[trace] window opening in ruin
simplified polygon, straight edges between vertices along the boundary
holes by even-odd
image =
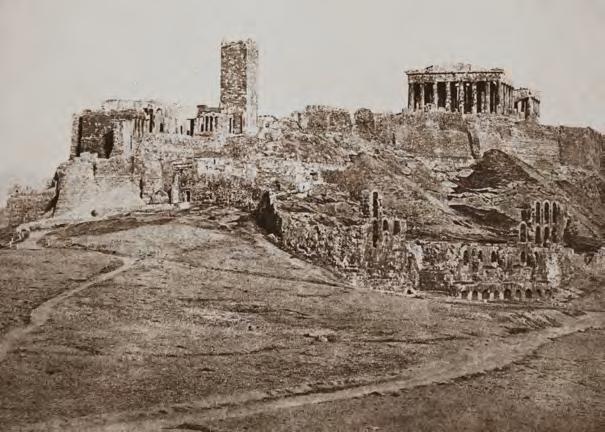
[[[549,240],[549,236],[550,232],[548,227],[545,227],[544,232],[544,243],[545,247],[546,245]]]
[[[378,221],[374,221],[373,224],[372,239],[373,243],[373,247],[376,248],[378,243],[379,237],[379,225]]]
[[[492,293],[494,293],[494,299],[499,299],[499,292],[500,291],[496,290]]]
[[[194,134],[194,119],[190,119],[189,122],[189,130],[187,132],[188,135],[193,136]]]
[[[544,217],[545,223],[549,223],[550,219],[550,213],[549,204],[550,203],[546,202],[544,204]]]
[[[183,134],[183,127],[181,124],[180,129],[180,134]]]
[[[539,298],[542,297],[542,294],[541,290],[537,290],[536,292],[536,296]]]
[[[473,98],[472,91],[472,86],[468,83],[464,83],[465,88],[464,91],[464,113],[472,113]]]
[[[186,190],[185,193],[185,202],[191,202],[191,192],[188,190]]]
[[[556,223],[558,219],[558,215],[559,209],[558,205],[555,203],[553,203],[552,206],[552,211],[553,223]]]
[[[526,263],[527,258],[526,255],[525,251],[522,251],[520,257],[521,263],[525,265]]]
[[[476,249],[473,248],[471,252],[471,256],[473,259],[476,255]]]
[[[540,223],[541,221],[540,203],[538,202],[536,202],[535,207],[535,223]]]
[[[520,238],[519,236],[520,242],[527,242],[527,227],[525,223],[521,223],[520,228]]]
[[[539,263],[539,256],[537,252],[535,252],[534,255],[535,265],[537,266]]]
[[[425,95],[424,104],[426,105],[434,102],[433,86],[431,82],[430,84],[425,84],[425,89],[424,93]]]
[[[480,82],[479,81],[476,85],[477,101],[477,113],[482,113],[483,111],[484,94],[485,88],[484,83]]]
[[[466,265],[468,265],[469,261],[469,255],[467,250],[465,250],[463,254],[463,263]]]
[[[556,228],[553,228],[551,235],[551,241],[552,243],[556,243],[558,242],[558,238]]]
[[[488,290],[484,290],[482,293],[482,299],[484,300],[488,300],[489,298],[489,292]]]
[[[420,84],[416,83],[415,82],[413,90],[414,94],[414,98],[415,104],[414,102],[413,110],[415,110],[418,108],[420,99],[421,97],[421,93]]]
[[[164,123],[160,123],[159,130],[161,133],[164,132]]]
[[[457,112],[458,110],[459,103],[458,96],[458,89],[456,85],[456,83],[452,82],[448,84],[450,85],[451,102],[451,111]]]
[[[495,112],[495,108],[494,98],[495,94],[494,83],[490,82],[488,82],[488,85],[490,89],[489,111],[491,113]]]
[[[373,215],[374,217],[378,217],[379,209],[379,203],[378,196],[378,192],[373,192],[373,199],[372,203],[373,207]]]
[[[515,293],[515,297],[517,300],[521,300],[522,296],[522,294],[521,290],[517,289]]]
[[[532,297],[532,291],[528,289],[527,289],[525,293],[525,297],[529,299],[533,298]]]
[[[114,136],[113,131],[110,131],[104,135],[104,141],[103,145],[104,151],[104,155],[101,157],[109,158],[113,149],[114,141]]]
[[[393,233],[394,235],[398,235],[401,231],[401,224],[399,220],[395,220],[394,223]]]
[[[383,220],[383,231],[389,231],[389,225],[388,220],[384,219],[386,220]]]
[[[511,298],[511,291],[509,289],[505,289],[504,294],[504,299],[506,300],[510,300]]]
[[[492,251],[491,254],[491,262],[494,263],[498,261],[498,255],[496,251]]]
[[[541,231],[539,226],[537,226],[535,232],[535,239],[534,239],[536,244],[541,244],[542,242]]]
[[[472,300],[478,300],[479,296],[478,291],[474,290],[472,293]]]
[[[446,104],[446,100],[447,94],[446,86],[450,84],[446,82],[438,82],[437,84],[438,104],[438,108],[441,107],[445,108]]]
[[[483,260],[483,254],[481,250],[478,253],[478,260],[482,262]]]

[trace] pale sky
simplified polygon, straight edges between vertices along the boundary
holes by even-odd
[[[260,52],[259,103],[260,113],[283,115],[309,104],[319,103],[349,108],[368,107],[377,111],[399,111],[406,103],[404,70],[448,62],[467,62],[481,66],[502,67],[511,72],[515,84],[536,88],[542,91],[542,123],[590,126],[605,132],[605,0],[445,0],[441,1],[397,0],[255,0],[162,0],[0,0],[0,204],[10,181],[19,180],[34,184],[52,176],[57,165],[69,156],[71,113],[97,105],[107,98],[152,98],[185,104],[218,103],[220,46],[222,38],[256,38]]]

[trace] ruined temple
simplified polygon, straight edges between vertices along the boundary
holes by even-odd
[[[61,164],[48,188],[42,191],[16,190],[7,201],[12,226],[33,221],[77,220],[137,210],[176,209],[209,205],[236,207],[252,213],[258,223],[284,250],[333,269],[352,284],[397,292],[433,291],[472,300],[532,300],[549,298],[577,264],[598,253],[604,242],[605,138],[593,129],[539,124],[540,96],[535,90],[516,88],[502,68],[482,69],[463,64],[408,70],[408,109],[398,113],[377,113],[363,107],[355,111],[313,104],[282,118],[258,114],[257,88],[259,53],[253,40],[221,43],[220,103],[185,107],[153,101],[108,100],[98,107],[74,115],[69,160]]]
[[[453,65],[435,65],[420,69],[406,71],[408,82],[408,109],[412,111],[439,110],[469,114],[491,114],[510,115],[520,113],[532,118],[539,117],[539,110],[540,100],[537,94],[525,88],[515,89],[511,79],[502,68],[479,68],[469,64],[460,63]]]

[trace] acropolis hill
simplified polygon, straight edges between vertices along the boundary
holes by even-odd
[[[248,211],[276,244],[291,253],[337,272],[345,279],[360,286],[395,292],[438,291],[462,298],[497,301],[517,300],[547,301],[577,267],[604,265],[603,241],[605,237],[605,137],[591,128],[540,125],[540,94],[535,90],[516,86],[502,68],[481,68],[466,64],[435,66],[406,71],[407,87],[402,113],[376,113],[362,107],[353,113],[339,108],[311,105],[284,118],[258,114],[257,82],[261,57],[254,40],[224,42],[221,47],[220,101],[214,106],[203,101],[193,109],[151,101],[108,100],[100,106],[74,115],[69,159],[58,167],[49,189],[38,191],[23,188],[13,191],[7,202],[10,223],[18,232],[82,220],[105,218],[132,212],[181,211],[212,206],[241,208]]]

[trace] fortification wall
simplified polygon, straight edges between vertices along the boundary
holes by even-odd
[[[375,128],[375,135],[379,141],[386,145],[391,145],[410,153],[422,157],[457,160],[463,162],[471,162],[478,152],[477,144],[471,139],[470,132],[462,115],[454,113],[434,113],[430,112],[421,114],[403,114],[374,116]]]
[[[58,194],[54,216],[73,217],[77,218],[101,215],[111,212],[130,210],[139,208],[145,204],[140,197],[139,186],[134,179],[131,173],[132,167],[120,158],[99,159],[96,154],[85,153],[61,165],[57,171],[58,181]]]
[[[590,128],[583,128],[562,126],[558,128],[558,135],[561,164],[576,167],[592,170],[599,172],[605,168],[601,161],[604,156],[605,136]]]
[[[34,191],[30,190],[22,192],[17,192],[8,197],[6,207],[7,211],[8,225],[12,227],[25,223],[40,219],[44,214],[52,210],[54,199],[56,192],[54,187],[40,191]]]
[[[365,110],[358,110],[355,115],[355,132],[366,139],[375,138],[386,145],[392,145],[412,154],[421,157],[471,162],[491,149],[497,149],[513,155],[539,169],[552,169],[560,165],[565,165],[600,172],[605,140],[603,135],[589,128],[581,128],[541,125],[533,121],[524,121],[508,116],[485,115],[463,116],[458,113],[439,112],[391,114],[374,114]]]
[[[325,133],[337,133],[348,134],[352,132],[352,119],[349,111],[341,108],[332,107],[320,105],[309,105],[301,113],[295,113],[296,118],[303,130],[318,134]]]

